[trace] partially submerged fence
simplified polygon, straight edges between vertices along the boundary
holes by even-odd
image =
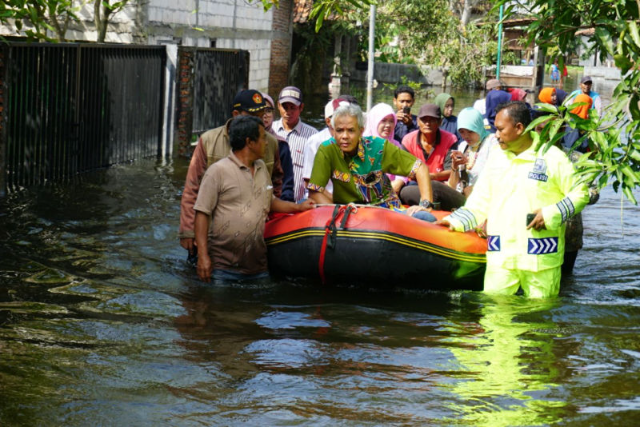
[[[179,150],[180,154],[187,154],[192,135],[198,135],[205,131],[223,125],[231,115],[232,101],[236,93],[242,89],[247,89],[249,80],[249,51],[238,50],[186,47],[181,46],[178,51],[179,59],[179,79],[178,128]]]
[[[166,58],[165,47],[155,47],[73,44],[11,44],[0,45],[0,168],[0,194],[5,187],[10,190],[30,185],[63,180],[79,173],[140,158],[159,155],[164,103],[164,71]]]

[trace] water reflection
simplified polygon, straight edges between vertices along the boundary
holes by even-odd
[[[10,195],[0,203],[0,337],[1,425],[330,425],[547,425],[557,423],[597,426],[630,425],[640,412],[640,354],[638,298],[640,291],[640,209],[624,202],[608,188],[599,203],[584,210],[585,248],[579,253],[574,277],[562,280],[561,298],[547,304],[514,297],[497,302],[479,293],[445,293],[406,291],[382,292],[277,281],[240,285],[202,285],[187,264],[177,241],[178,203],[187,164],[162,165],[147,161],[103,171],[68,184]]]
[[[451,389],[467,404],[455,406],[460,416],[468,425],[481,426],[545,425],[557,423],[563,419],[567,403],[554,393],[560,381],[553,332],[558,327],[550,318],[551,311],[560,305],[559,300],[526,300],[516,297],[494,297],[484,296],[480,298],[479,319],[474,333],[461,336],[460,346],[451,350],[461,366],[460,378]]]

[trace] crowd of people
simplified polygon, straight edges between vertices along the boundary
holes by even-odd
[[[454,116],[455,98],[445,92],[414,110],[416,95],[410,86],[400,86],[394,91],[393,106],[381,102],[365,113],[354,96],[343,95],[328,102],[323,110],[326,127],[319,131],[301,120],[305,100],[300,89],[289,85],[279,93],[276,103],[268,94],[246,89],[234,96],[230,118],[224,125],[201,134],[192,156],[181,201],[179,241],[196,263],[201,280],[258,278],[267,275],[266,248],[263,237],[266,218],[270,212],[300,212],[322,204],[366,204],[388,208],[417,219],[449,227],[453,231],[479,230],[488,240],[485,292],[512,294],[521,288],[528,297],[557,296],[565,246],[564,228],[590,200],[587,187],[579,183],[570,160],[560,148],[537,152],[527,129],[536,110],[526,101],[527,91],[507,87],[495,78],[486,83],[486,97]],[[579,104],[568,113],[580,120],[601,112],[600,96],[591,90],[591,77],[583,77],[580,89],[570,94],[552,87],[539,92],[539,102],[555,105]],[[565,147],[583,152],[590,147],[578,131],[565,133]],[[431,212],[435,209],[453,212],[439,222]],[[274,111],[280,112],[280,119],[274,120]]]

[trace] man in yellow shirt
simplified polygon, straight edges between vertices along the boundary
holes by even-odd
[[[488,250],[487,255],[487,268],[484,281],[484,292],[503,294],[515,294],[521,286],[526,296],[541,298],[558,295],[563,260],[565,223],[571,217],[580,212],[589,201],[588,190],[585,184],[579,184],[572,164],[563,151],[553,146],[545,153],[535,149],[531,135],[524,132],[531,121],[530,111],[524,102],[510,102],[499,106],[495,122],[499,147],[493,149],[473,192],[463,207],[438,222],[456,231],[469,231],[487,219]]]

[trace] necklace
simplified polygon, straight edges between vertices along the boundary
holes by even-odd
[[[468,156],[468,160],[467,163],[466,168],[468,171],[473,169],[474,166],[478,157],[479,151],[481,147],[481,146],[484,141],[481,141],[480,143],[475,146],[469,146],[470,150],[475,153],[474,156]]]

